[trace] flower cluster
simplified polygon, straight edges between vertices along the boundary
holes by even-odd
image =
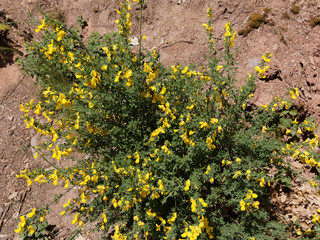
[[[258,209],[259,209],[260,202],[259,201],[255,201],[256,198],[258,198],[258,195],[254,193],[251,189],[249,189],[247,194],[245,198],[242,200],[240,202],[241,211],[248,211],[253,208]]]

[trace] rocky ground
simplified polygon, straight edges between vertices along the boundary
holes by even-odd
[[[319,79],[320,57],[320,26],[316,21],[320,16],[320,0],[168,0],[158,1],[146,0],[147,8],[143,10],[142,32],[148,37],[143,43],[148,50],[155,49],[160,52],[162,62],[168,66],[177,62],[186,63],[206,64],[207,44],[206,34],[201,24],[206,21],[206,10],[209,3],[213,9],[213,24],[217,50],[224,44],[221,38],[225,23],[231,21],[234,29],[240,33],[236,42],[238,48],[237,59],[239,63],[239,83],[258,64],[263,54],[268,51],[274,54],[267,80],[259,80],[254,100],[255,105],[265,104],[275,96],[283,94],[288,88],[299,87],[301,95],[296,102],[309,115],[315,116],[319,124],[320,117],[320,84]],[[92,31],[98,31],[103,34],[117,29],[114,20],[118,17],[115,10],[119,5],[119,1],[87,0],[0,0],[0,23],[11,23],[11,29],[6,32],[0,31],[0,46],[13,48],[18,51],[0,51],[0,187],[0,240],[17,238],[14,233],[19,215],[27,212],[35,206],[45,202],[51,202],[54,194],[62,192],[60,188],[34,185],[27,187],[24,180],[17,179],[15,175],[25,168],[46,167],[45,163],[32,157],[32,147],[40,141],[34,132],[26,128],[20,117],[19,105],[39,96],[34,80],[20,72],[16,60],[23,52],[23,42],[33,37],[34,31],[27,14],[32,13],[37,20],[41,20],[41,12],[65,21],[69,27],[76,25],[78,15],[83,17],[89,25],[83,29],[83,34],[86,38]],[[292,162],[300,177],[292,179],[292,191],[284,191],[280,189],[274,197],[274,203],[279,209],[278,216],[288,224],[300,219],[302,227],[310,228],[313,214],[320,208],[320,197],[316,194],[316,190],[308,181],[316,174],[298,162]],[[52,226],[51,234],[56,239],[65,239],[73,228],[69,219],[60,219],[61,204],[52,206],[52,211],[48,219]],[[133,38],[138,36],[139,9],[133,8],[132,12],[133,24]],[[94,237],[83,235],[78,239],[94,239]]]

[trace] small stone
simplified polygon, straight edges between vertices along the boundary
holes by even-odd
[[[19,192],[15,192],[11,193],[8,197],[9,200],[12,200],[17,197],[18,193]]]
[[[33,155],[34,155],[38,152],[34,149],[37,145],[38,143],[38,140],[37,135],[36,135],[32,137],[30,142],[31,146],[31,150]]]
[[[185,3],[187,1],[185,0],[178,0],[177,4],[180,5],[181,3]]]
[[[259,58],[251,58],[249,59],[248,60],[248,65],[250,68],[254,68],[254,67],[258,66],[261,61]]]
[[[286,195],[282,195],[280,198],[280,200],[283,204],[285,202],[287,198]]]
[[[310,61],[311,65],[315,65],[314,59],[315,58],[311,56],[310,59]]]
[[[0,240],[8,240],[10,238],[6,235],[0,234]]]
[[[87,240],[79,234],[79,236],[78,234],[75,238],[75,240]]]

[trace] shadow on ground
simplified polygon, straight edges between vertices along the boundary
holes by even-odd
[[[10,64],[10,65],[14,63],[14,57],[15,53],[17,53],[22,56],[24,54],[20,51],[16,49],[21,47],[22,46],[15,44],[15,42],[14,41],[10,39],[10,32],[12,28],[18,29],[18,25],[11,19],[6,17],[6,13],[2,10],[2,12],[0,9],[0,68],[2,68]]]

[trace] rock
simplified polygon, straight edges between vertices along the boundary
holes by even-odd
[[[283,195],[280,197],[280,201],[283,203],[286,202],[287,197],[285,196],[287,195]]]
[[[79,236],[78,234],[75,238],[75,240],[87,240],[79,234]]]
[[[178,0],[177,4],[180,5],[181,3],[185,3],[187,1],[185,0]]]
[[[0,234],[0,240],[6,240],[10,238],[6,235]]]
[[[34,149],[38,144],[38,139],[37,135],[36,135],[32,137],[30,142],[32,154],[34,155],[38,152]]]
[[[250,68],[254,68],[254,67],[258,66],[261,61],[259,58],[251,58],[249,59],[248,60],[248,65]]]
[[[0,216],[2,216],[2,214],[4,211],[4,210],[1,206],[0,209]]]
[[[161,45],[165,43],[165,40],[162,36],[160,39],[160,45]]]

